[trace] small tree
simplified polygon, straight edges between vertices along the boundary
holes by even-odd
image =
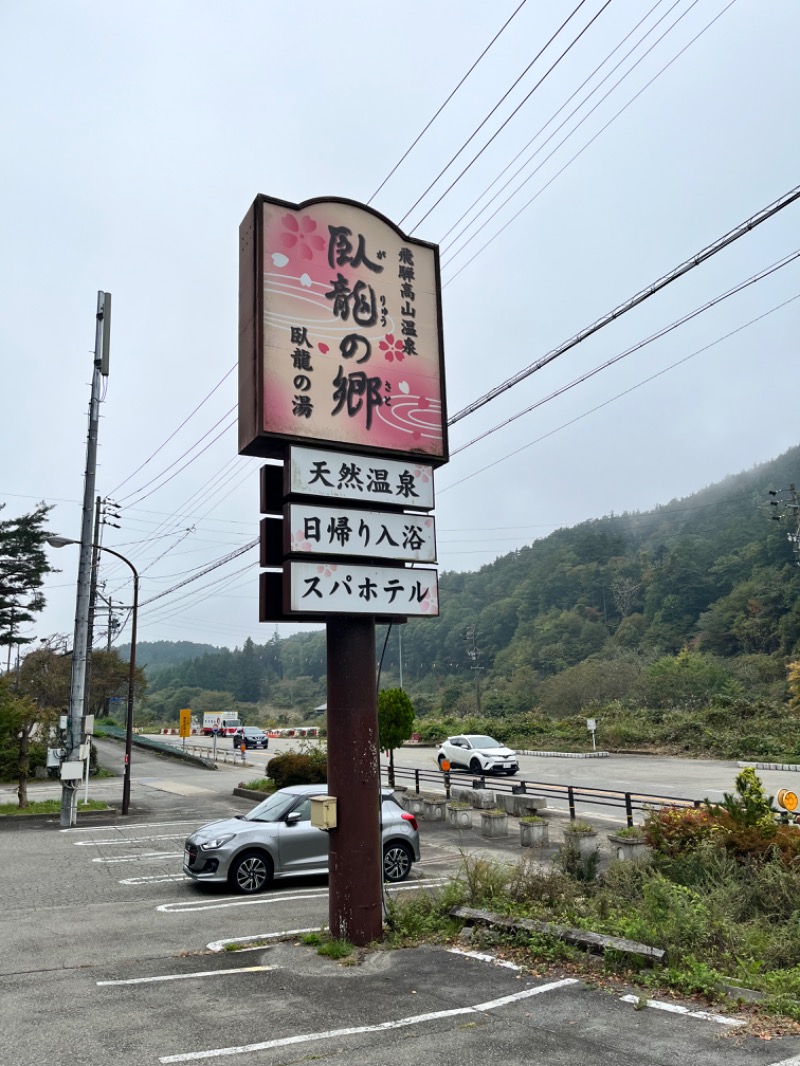
[[[47,729],[43,718],[32,701],[12,690],[9,678],[0,678],[0,764],[6,773],[16,772],[18,784],[18,799],[20,807],[26,807],[28,802],[27,787],[30,770],[30,745],[37,728],[46,733]]]
[[[412,734],[415,714],[413,703],[402,688],[384,689],[378,695],[378,725],[380,750],[389,750],[389,785],[394,788],[394,749],[401,746]]]

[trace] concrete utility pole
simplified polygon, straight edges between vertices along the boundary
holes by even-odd
[[[101,378],[108,375],[110,332],[111,294],[100,291],[97,298],[96,331],[90,404],[79,562],[77,585],[70,696],[65,746],[65,762],[79,761],[85,705],[93,544],[92,523],[94,504]],[[79,780],[63,779],[60,826],[71,826],[76,822]]]

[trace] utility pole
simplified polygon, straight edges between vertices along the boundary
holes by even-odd
[[[800,499],[795,484],[790,484],[788,489],[778,491],[769,489],[769,507],[777,509],[770,514],[773,521],[786,522],[788,527],[786,535],[792,545],[797,564],[800,565]]]
[[[92,523],[94,504],[101,378],[108,376],[110,335],[111,294],[100,291],[97,296],[96,331],[90,404],[77,588],[69,707],[65,743],[65,762],[79,761],[85,706],[88,651],[93,544]],[[62,827],[72,825],[76,822],[78,786],[81,779],[62,779],[62,799],[60,823]]]
[[[469,641],[468,654],[472,663],[472,669],[475,674],[477,714],[479,718],[481,714],[480,673],[483,668],[478,663],[479,653],[477,647],[477,627],[473,624],[465,633],[465,638]]]

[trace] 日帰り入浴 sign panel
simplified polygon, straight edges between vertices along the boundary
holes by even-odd
[[[435,529],[433,516],[383,511],[358,510],[308,503],[289,503],[284,510],[284,553],[289,554],[306,553],[310,555],[341,556],[357,556],[406,562],[431,563],[436,562]]]
[[[314,200],[296,205],[258,196],[240,229],[240,301],[239,452],[279,458],[284,444],[297,440],[354,448],[357,452],[415,458],[438,466],[448,459],[437,247],[408,238],[387,219],[363,205],[343,200]]]

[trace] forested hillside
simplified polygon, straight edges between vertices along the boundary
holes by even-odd
[[[504,717],[574,713],[615,701],[654,708],[698,705],[718,697],[784,700],[787,661],[800,657],[800,567],[788,536],[797,520],[784,510],[784,521],[771,521],[768,490],[783,490],[800,479],[800,446],[777,459],[650,512],[607,516],[556,532],[473,573],[445,572],[440,575],[441,615],[437,620],[414,620],[390,633],[382,664],[382,684],[399,684],[402,627],[402,682],[415,701],[418,715]],[[241,649],[209,651],[197,659],[162,667],[151,677],[148,696],[151,713],[171,717],[189,699],[216,700],[221,709],[243,704],[254,705],[260,716],[298,718],[325,699],[325,639],[322,631],[259,644],[248,641]],[[386,632],[378,632],[377,655],[382,653]]]

